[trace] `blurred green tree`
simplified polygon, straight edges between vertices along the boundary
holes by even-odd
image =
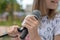
[[[9,19],[12,23],[14,21],[13,14],[14,11],[21,11],[22,9],[21,10],[22,6],[19,4],[18,4],[17,0],[0,0],[0,14],[1,14],[7,11],[8,13],[9,11],[10,16],[9,14]]]
[[[7,0],[1,0],[3,1],[0,0],[0,13],[4,12],[6,7],[8,3]]]
[[[0,13],[7,11],[13,11],[11,10],[16,11],[21,11],[22,10],[21,7],[23,7],[19,4],[18,4],[16,0],[1,0],[3,1],[0,0]]]

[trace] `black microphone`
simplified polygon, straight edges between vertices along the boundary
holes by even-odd
[[[42,18],[41,13],[39,10],[33,10],[31,15],[35,15],[33,16],[38,20]],[[21,39],[25,39],[25,37],[26,37],[28,33],[28,29],[25,27],[23,28],[25,28],[22,32],[20,37]],[[23,22],[24,22],[24,21],[23,20]]]

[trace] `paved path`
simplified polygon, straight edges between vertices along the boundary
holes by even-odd
[[[7,31],[5,30],[7,26],[0,26],[0,35],[2,35]],[[2,38],[0,38],[0,40],[10,40],[10,39],[6,37],[7,38],[4,37]]]

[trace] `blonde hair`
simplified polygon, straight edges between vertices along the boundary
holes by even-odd
[[[56,16],[55,10],[50,9],[49,11],[47,10],[46,1],[44,0],[34,0],[32,10],[37,10],[41,11],[42,15],[43,16],[48,15],[48,18],[54,18],[55,14]]]

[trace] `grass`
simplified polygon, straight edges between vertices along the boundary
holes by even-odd
[[[0,24],[0,26],[7,26],[5,25],[9,26],[12,25],[12,22],[8,21],[4,21],[6,22],[1,21]]]
[[[6,21],[2,21],[0,22],[0,26],[10,26],[14,24],[16,24],[20,26],[21,26],[21,20],[18,19],[13,21],[10,20]]]

